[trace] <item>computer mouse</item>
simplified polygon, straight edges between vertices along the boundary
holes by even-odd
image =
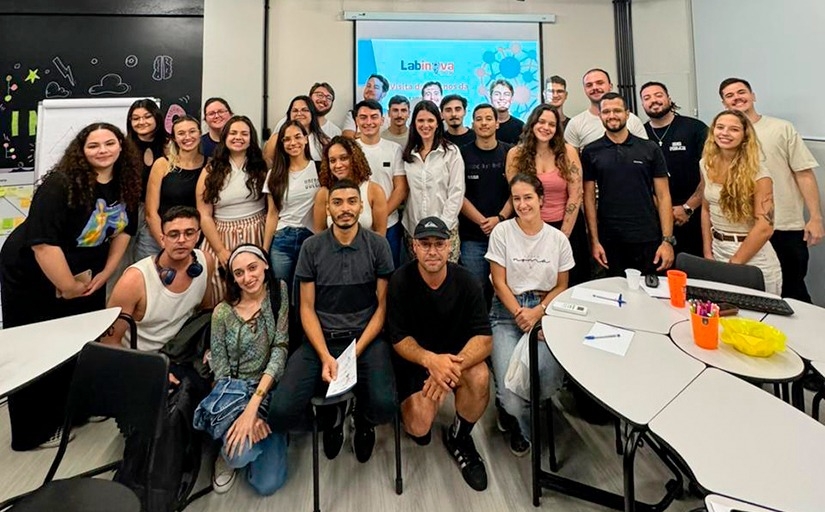
[[[650,274],[645,276],[645,285],[650,288],[654,288],[658,287],[659,283],[659,277],[654,274]]]

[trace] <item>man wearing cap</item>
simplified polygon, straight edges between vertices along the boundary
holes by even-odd
[[[437,217],[426,217],[419,222],[414,231],[413,248],[416,259],[397,270],[390,280],[388,295],[388,332],[397,356],[394,361],[402,420],[406,431],[417,444],[426,445],[431,441],[431,428],[437,413],[449,393],[454,393],[456,414],[453,425],[442,429],[444,446],[459,465],[464,479],[474,490],[481,491],[487,488],[486,469],[470,435],[474,425],[483,415],[489,399],[489,373],[485,361],[492,349],[492,333],[481,286],[469,271],[448,261],[450,233],[445,223]]]
[[[307,239],[301,248],[295,275],[300,284],[300,315],[307,341],[301,345],[289,359],[284,374],[272,396],[268,420],[273,430],[285,432],[305,424],[310,399],[317,394],[325,394],[328,385],[338,374],[337,358],[354,340],[357,365],[357,383],[354,388],[357,404],[354,416],[353,448],[358,462],[366,462],[371,456],[375,441],[374,426],[390,421],[396,413],[395,388],[390,359],[391,350],[381,335],[385,317],[387,281],[394,269],[389,244],[383,236],[359,227],[358,218],[363,207],[358,185],[347,179],[334,183],[329,191],[327,209],[333,223],[331,227]],[[339,453],[344,439],[343,414],[336,414],[323,436],[325,455],[332,460]]]

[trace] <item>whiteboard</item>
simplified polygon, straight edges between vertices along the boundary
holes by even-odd
[[[825,140],[825,102],[822,98],[822,85],[825,81],[825,68],[822,64],[821,54],[825,44],[825,0],[692,0],[692,4],[696,75],[699,117],[708,123],[723,108],[718,93],[718,87],[723,78],[740,77],[750,82],[757,99],[756,108],[759,113],[790,120],[805,139]]]
[[[46,99],[38,103],[38,119],[35,154],[34,177],[36,181],[55,165],[60,159],[69,143],[87,125],[98,122],[107,122],[119,127],[125,134],[128,110],[132,103],[142,98],[99,98],[95,99]],[[161,101],[153,98],[159,106]]]

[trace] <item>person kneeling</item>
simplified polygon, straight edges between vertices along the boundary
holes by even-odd
[[[388,321],[391,340],[397,354],[395,368],[402,419],[406,431],[418,444],[425,445],[431,441],[431,428],[438,410],[450,392],[454,393],[456,413],[454,424],[443,429],[443,441],[449,453],[459,465],[465,481],[476,491],[487,489],[487,471],[470,435],[473,427],[485,410],[489,399],[489,372],[485,361],[492,351],[491,329],[482,289],[476,278],[467,270],[448,261],[450,231],[442,220],[436,217],[427,217],[420,221],[414,231],[413,249],[417,259],[401,267],[391,278],[388,294]]]
[[[195,413],[194,427],[206,431],[215,439],[223,439],[223,447],[215,465],[213,487],[217,493],[227,492],[234,482],[234,470],[247,467],[247,481],[259,495],[273,495],[284,483],[287,477],[286,434],[270,431],[265,415],[268,408],[269,392],[283,374],[286,363],[288,342],[288,296],[286,284],[271,277],[268,261],[262,249],[252,244],[243,244],[233,250],[228,260],[229,273],[226,277],[226,299],[215,307],[212,318],[211,345],[211,364],[216,380],[213,390],[201,403]]]

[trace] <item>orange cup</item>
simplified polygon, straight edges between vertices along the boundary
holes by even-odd
[[[677,270],[668,270],[667,275],[671,305],[678,308],[684,307],[686,303],[686,289],[687,273]]]
[[[718,345],[719,327],[719,317],[717,313],[710,317],[704,317],[695,313],[691,313],[691,324],[694,341],[696,345],[702,348],[712,350],[717,349]]]

